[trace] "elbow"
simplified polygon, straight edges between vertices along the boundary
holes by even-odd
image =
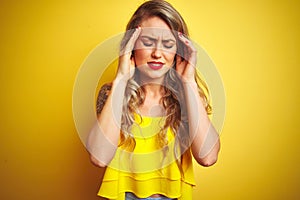
[[[207,153],[205,154],[204,154],[200,152],[193,152],[194,157],[198,164],[205,167],[209,167],[213,165],[217,162],[218,158],[218,156],[220,149],[220,145],[218,144],[219,145],[215,145],[213,149]]]
[[[93,165],[100,168],[103,168],[107,166],[106,164],[102,162],[98,159],[92,155],[90,155],[90,160]]]
[[[193,153],[194,157],[198,164],[205,167],[209,167],[213,165],[217,162],[218,158],[218,156],[220,149],[220,142],[218,138],[217,142],[214,142],[216,143],[210,146],[212,147],[208,148],[203,148],[202,151],[198,151],[194,150]]]
[[[199,164],[204,167],[209,167],[213,165],[217,162],[218,158],[217,156],[208,156],[204,158],[197,157],[199,158],[195,158],[195,159],[197,162]]]
[[[86,141],[86,147],[89,154],[89,157],[92,164],[98,167],[105,167],[109,164],[112,159],[113,156],[116,149],[115,145],[110,144],[112,143],[100,133],[94,130],[96,130],[97,129],[92,129]]]

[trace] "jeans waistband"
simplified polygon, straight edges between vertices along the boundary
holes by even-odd
[[[125,199],[128,200],[174,200],[172,199],[164,196],[158,197],[154,197],[140,198],[136,197],[133,193],[129,192],[126,192]]]

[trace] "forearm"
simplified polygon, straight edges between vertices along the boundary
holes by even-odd
[[[200,96],[198,92],[197,84],[193,81],[194,82],[187,82],[183,83],[185,93],[189,127],[189,132],[192,144],[191,147],[194,158],[196,159],[198,163],[204,166],[209,166],[215,163],[217,159],[218,154],[220,147],[219,137],[217,132],[213,126],[208,116]]]
[[[91,155],[92,162],[97,165],[101,166],[105,166],[109,164],[113,157],[117,148],[119,140],[121,127],[122,110],[123,100],[127,82],[120,79],[116,78],[113,83],[110,93],[100,114],[99,114],[94,126],[89,135],[87,143],[87,147]]]

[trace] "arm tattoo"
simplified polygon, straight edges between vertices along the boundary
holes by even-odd
[[[98,116],[101,112],[109,95],[112,85],[113,84],[104,84],[101,88],[98,94],[97,102],[96,103],[96,108],[97,114]]]

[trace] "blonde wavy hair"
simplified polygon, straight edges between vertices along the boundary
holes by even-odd
[[[165,122],[158,134],[158,146],[162,149],[165,156],[169,150],[168,146],[167,129],[170,127],[175,137],[175,147],[173,149],[177,164],[182,173],[181,157],[185,154],[190,158],[190,154],[188,151],[191,143],[189,135],[189,130],[186,107],[184,98],[182,82],[175,69],[176,63],[176,58],[174,62],[173,70],[169,70],[165,77],[163,87],[164,94],[161,101],[166,113]],[[175,33],[180,32],[189,37],[189,35],[186,23],[176,9],[172,5],[165,1],[161,0],[151,0],[142,4],[135,12],[129,21],[126,28],[126,32],[121,42],[120,47],[121,52],[122,52],[133,33],[135,28],[145,19],[156,16],[166,22],[172,31],[174,31],[174,35],[177,41],[177,54],[182,56],[185,51],[185,45],[180,45],[181,42]],[[145,99],[145,93],[143,85],[139,85],[138,74],[139,72],[136,68],[135,74],[128,82],[125,92],[125,96],[123,104],[123,111],[122,116],[120,142],[119,146],[126,147],[126,150],[133,152],[136,143],[133,135],[131,131],[133,124],[135,124],[134,113],[138,114],[142,121],[142,117],[139,111],[139,108],[143,103]],[[198,91],[203,100],[207,113],[210,114],[211,110],[208,97],[209,95],[208,89],[204,81],[200,77],[196,69],[195,81],[196,80],[198,87]]]

